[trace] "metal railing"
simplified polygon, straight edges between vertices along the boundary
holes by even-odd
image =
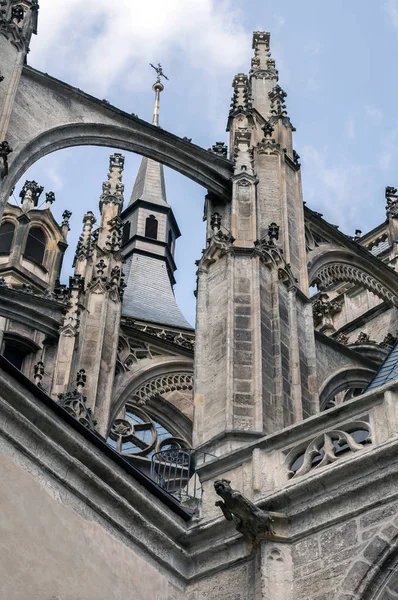
[[[177,498],[180,503],[189,506],[195,505],[201,500],[202,494],[202,487],[198,476],[196,472],[196,463],[198,454],[203,455],[203,462],[205,462],[207,456],[213,456],[206,453],[200,452],[193,449],[170,448],[156,453],[152,456],[150,477],[161,487]]]

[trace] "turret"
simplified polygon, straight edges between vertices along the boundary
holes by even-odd
[[[181,234],[172,210],[167,200],[163,165],[151,159],[144,157],[141,162],[128,207],[121,215],[124,224],[123,233],[123,254],[125,258],[126,288],[123,305],[123,314],[134,318],[178,327],[191,328],[176,304],[173,289],[175,282],[174,273],[176,269],[174,258],[176,240]],[[155,94],[155,102],[152,122],[153,126],[159,126],[160,93],[164,88],[158,71],[158,79],[153,86]]]
[[[61,225],[56,222],[51,209],[55,196],[53,192],[47,192],[44,206],[39,204],[44,188],[33,181],[26,181],[20,193],[21,206],[8,203],[5,209],[0,227],[0,275],[10,287],[20,287],[24,284],[29,284],[36,291],[52,290],[60,276],[63,258],[67,245],[68,222],[71,214],[68,210],[64,212],[64,219]]]

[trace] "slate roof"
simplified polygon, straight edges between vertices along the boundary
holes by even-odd
[[[163,165],[151,159],[144,157],[141,162],[130,199],[129,206],[133,204],[137,200],[143,200],[163,206],[169,207],[166,197],[166,191]]]
[[[122,314],[133,318],[175,327],[187,328],[192,329],[192,327],[185,318],[178,307],[167,271],[166,263],[158,258],[135,253],[128,258],[123,268],[126,276],[125,280],[127,284],[124,294]]]
[[[394,381],[398,381],[398,342],[396,342],[391,351],[382,364],[374,377],[364,392],[367,392],[382,386],[386,384]]]

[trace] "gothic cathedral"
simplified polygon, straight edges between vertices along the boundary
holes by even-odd
[[[386,186],[386,219],[376,229],[348,237],[303,203],[300,161],[293,142],[294,130],[266,31],[253,33],[253,57],[247,74],[236,74],[228,119],[229,147],[218,141],[208,151],[159,127],[159,109],[163,72],[158,65],[152,124],[32,68],[26,61],[31,36],[37,32],[39,9],[37,0],[0,0],[0,536],[0,597],[9,600],[372,600],[398,599],[398,191]],[[124,154],[112,153],[98,208],[87,205],[68,285],[60,283],[71,215],[66,206],[60,223],[52,215],[53,193],[23,176],[38,159],[61,148],[93,144],[135,152],[143,156],[134,184],[123,182]],[[163,165],[173,168],[205,187],[206,238],[197,265],[197,310],[195,330],[184,317],[174,297],[175,247],[181,232],[167,197]],[[10,200],[13,189],[23,179],[17,204]]]

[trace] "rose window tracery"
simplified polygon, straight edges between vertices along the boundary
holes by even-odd
[[[152,418],[146,411],[131,405],[126,405],[124,417],[115,419],[112,425],[107,441],[114,449],[123,455],[141,457],[149,459],[157,452],[172,449],[189,448],[190,446],[187,441],[180,437],[176,437],[174,433],[160,422]]]

